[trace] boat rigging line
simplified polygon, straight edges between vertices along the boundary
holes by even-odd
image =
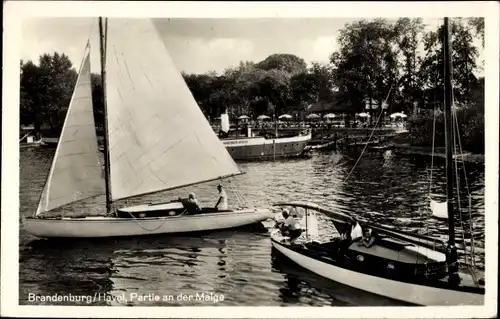
[[[345,183],[361,159],[369,144],[370,140],[371,140],[380,120],[382,116],[384,111],[383,107],[384,103],[386,103],[391,93],[392,89],[394,85],[394,82],[393,82],[384,101],[380,104],[380,112],[374,127],[372,128],[371,133],[360,155],[354,165],[351,169],[347,175],[344,180]]]
[[[244,207],[248,207],[249,206],[247,201],[245,197],[240,193],[236,186],[232,183],[230,179],[228,179],[228,182],[232,190],[235,195],[239,205]]]

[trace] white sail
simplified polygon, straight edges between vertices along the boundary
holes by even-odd
[[[90,57],[89,47],[87,46],[73,94],[69,106],[47,181],[38,206],[37,214],[80,200],[105,193],[103,166],[100,160],[97,141],[92,103]]]
[[[108,19],[107,51],[106,58],[107,83],[106,92],[107,98],[111,191],[112,199],[116,200],[179,187],[211,180],[240,173],[237,166],[206,120],[180,73],[176,68],[152,20],[148,19]]]

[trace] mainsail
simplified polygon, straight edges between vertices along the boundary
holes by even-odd
[[[106,59],[106,86],[111,190],[112,200],[117,200],[230,176],[240,173],[237,166],[208,123],[192,95],[181,74],[176,68],[152,20],[148,19],[109,19],[108,24]]]
[[[37,214],[80,200],[105,193],[102,165],[99,152],[95,127],[92,99],[91,84],[90,53],[89,47],[87,45],[73,94],[68,109],[58,144],[46,184],[43,190],[37,210]]]

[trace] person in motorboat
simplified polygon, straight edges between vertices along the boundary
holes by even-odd
[[[217,187],[219,194],[219,198],[215,206],[216,209],[223,210],[227,210],[228,208],[228,204],[227,195],[221,184],[220,183]]]
[[[284,218],[284,220],[278,224],[278,226],[283,236],[288,236],[291,240],[295,240],[297,238],[301,235],[303,231],[301,226],[297,219],[293,216],[291,215],[287,209],[282,210],[282,215]]]

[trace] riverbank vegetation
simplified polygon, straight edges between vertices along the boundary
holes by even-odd
[[[411,142],[416,145],[431,145],[435,110],[442,109],[443,85],[443,55],[441,43],[443,32],[442,27],[425,26],[421,19],[402,18],[395,21],[382,19],[362,20],[349,24],[339,31],[337,49],[332,51],[328,63],[313,63],[309,65],[301,58],[291,54],[273,54],[261,61],[244,61],[221,72],[208,72],[204,74],[183,74],[185,80],[204,114],[211,121],[227,109],[233,118],[243,114],[253,117],[263,114],[273,117],[285,113],[292,114],[300,120],[309,112],[323,113],[330,112],[347,114],[347,122],[352,121],[354,114],[365,111],[372,114],[369,122],[374,125],[382,106],[387,113],[402,112],[409,115],[408,122]],[[484,152],[484,78],[477,76],[483,64],[479,59],[479,47],[484,46],[484,19],[475,18],[471,19],[452,19],[452,32],[454,92],[463,148],[476,152]],[[37,129],[44,124],[55,130],[60,129],[70,99],[77,74],[66,54],[53,53],[40,56],[38,65],[30,61],[21,61],[21,124],[34,124]],[[102,102],[100,98],[101,84],[99,75],[92,74],[92,87],[97,124],[102,124]],[[437,117],[436,130],[436,144],[442,143],[442,120]]]

